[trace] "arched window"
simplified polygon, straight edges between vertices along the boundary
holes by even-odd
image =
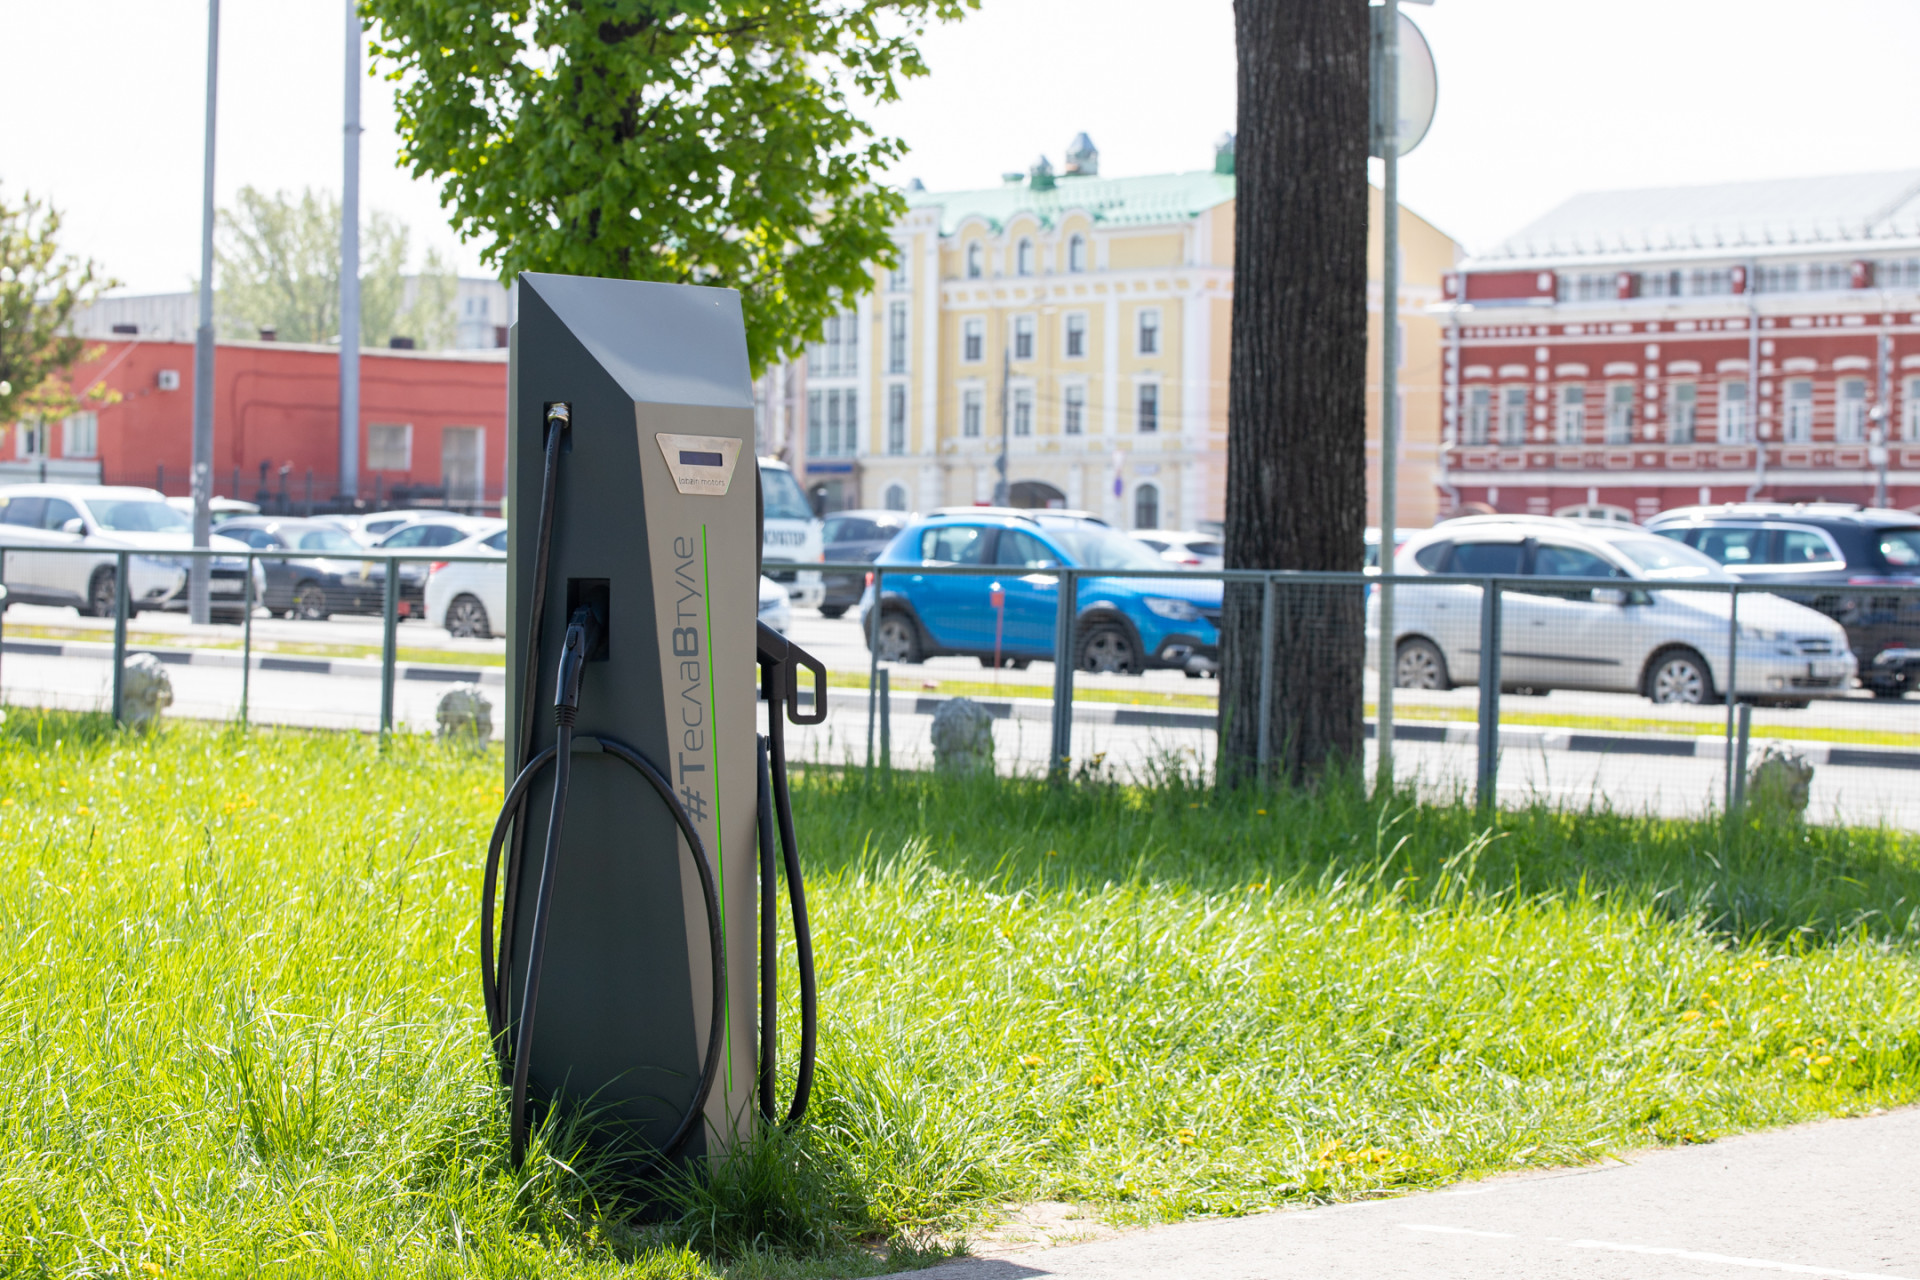
[[[1017,275],[1028,276],[1033,274],[1034,248],[1031,240],[1022,238],[1017,247]]]
[[[895,483],[887,487],[884,500],[886,509],[894,511],[906,511],[908,507],[907,489],[903,484]]]
[[[1154,484],[1143,483],[1136,487],[1134,505],[1134,527],[1138,529],[1153,529],[1159,527],[1159,491]]]
[[[968,245],[966,260],[966,273],[968,278],[979,278],[982,274],[982,248],[977,240]]]
[[[1069,271],[1077,273],[1086,271],[1086,240],[1082,235],[1076,234],[1069,239],[1068,254],[1068,263]]]

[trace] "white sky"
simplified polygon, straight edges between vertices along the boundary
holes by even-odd
[[[1920,2],[1906,0],[1610,0],[1444,0],[1406,9],[1428,34],[1439,68],[1439,115],[1423,146],[1402,163],[1402,200],[1470,248],[1488,245],[1579,190],[1920,167],[1913,51],[1920,48]],[[1068,138],[1084,128],[1100,149],[1103,175],[1206,168],[1213,136],[1233,127],[1234,67],[1230,0],[985,0],[982,12],[926,38],[932,74],[877,117],[914,147],[896,178],[920,177],[933,189],[987,185],[1045,151],[1057,166]],[[53,198],[67,215],[67,242],[140,292],[182,289],[197,270],[206,5],[203,0],[93,0],[85,15],[41,0],[0,0],[0,25],[9,47],[4,124],[0,122],[0,182],[11,199],[24,187]],[[224,0],[218,191],[224,204],[238,186],[339,188],[343,25],[342,0]],[[391,210],[471,272],[479,272],[477,247],[456,245],[431,187],[397,170],[389,89],[369,80],[363,94],[363,207]]]

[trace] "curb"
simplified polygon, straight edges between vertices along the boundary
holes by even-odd
[[[379,679],[382,663],[376,659],[326,659],[257,654],[251,659],[254,670]],[[439,664],[407,662],[395,664],[396,678],[405,680],[504,686],[504,667],[470,668]],[[80,657],[111,662],[113,645],[93,642],[65,642],[6,640],[0,643],[0,653],[55,657]],[[242,664],[242,654],[230,650],[172,649],[128,645],[127,655],[149,654],[169,666],[184,665],[238,669]]]

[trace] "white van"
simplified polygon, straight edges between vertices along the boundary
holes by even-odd
[[[818,608],[825,596],[822,574],[816,570],[798,570],[773,564],[777,561],[820,563],[823,558],[822,521],[817,518],[787,464],[776,458],[763,457],[758,460],[764,505],[763,556],[767,563],[766,576],[785,587],[792,605]]]

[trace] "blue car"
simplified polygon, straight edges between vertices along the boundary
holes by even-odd
[[[1148,547],[1091,518],[1042,511],[964,508],[913,521],[874,561],[885,569],[877,634],[878,656],[891,663],[914,663],[940,655],[974,656],[984,665],[1026,666],[1032,659],[1053,660],[1058,587],[1045,570],[1061,566],[1121,570],[1166,570],[1168,563]],[[1215,579],[1113,577],[1081,578],[1073,658],[1077,669],[1088,672],[1138,673],[1149,668],[1177,668],[1196,678],[1216,670],[1223,583]],[[905,570],[920,565],[981,565],[1002,571],[978,575],[917,575]],[[874,646],[874,588],[869,582],[859,605],[864,637]]]

